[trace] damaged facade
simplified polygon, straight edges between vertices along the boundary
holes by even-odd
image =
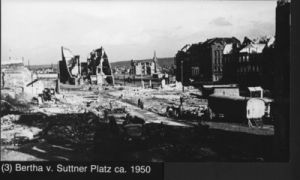
[[[59,61],[59,69],[60,75],[59,73],[60,82],[64,84],[79,85],[85,80],[93,84],[113,84],[114,80],[112,73],[110,64],[107,56],[103,48],[96,49],[91,52],[89,58],[88,56],[87,62],[80,62],[80,58],[79,55],[73,55],[69,49],[62,47],[62,59],[64,60]]]
[[[114,80],[113,75],[111,68],[111,66],[108,60],[108,58],[106,52],[105,52],[103,47],[99,47],[101,48],[96,49],[91,52],[89,57],[87,60],[87,65],[83,67],[83,70],[87,70],[87,73],[86,71],[82,71],[82,73],[86,73],[92,83],[101,84],[105,83],[110,84],[114,84]]]
[[[38,74],[35,72],[31,71],[24,65],[23,60],[11,60],[2,62],[1,73],[1,93],[5,94],[8,92],[10,97],[13,98],[17,96],[21,96],[26,97],[27,100],[37,97],[42,94],[45,88],[54,89],[52,90],[57,90],[57,80],[58,82],[57,74],[53,73]]]
[[[131,66],[130,73],[134,75],[152,75],[158,73],[158,65],[157,61],[156,52],[154,52],[154,56],[153,59],[145,60],[132,60],[131,62]]]
[[[73,53],[68,49],[64,47],[61,47],[62,55],[62,59],[63,60],[59,61],[59,72],[60,82],[66,84],[70,84],[75,85],[79,84],[80,72],[80,64],[79,55],[73,55]]]
[[[33,77],[31,76],[33,75],[24,65],[22,60],[21,59],[17,59],[15,60],[5,61],[1,63],[1,88],[7,88],[12,89],[17,92],[19,93],[23,93],[25,90],[27,83],[31,82]]]

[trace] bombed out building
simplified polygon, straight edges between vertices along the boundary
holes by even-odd
[[[103,47],[96,49],[91,52],[86,64],[83,64],[82,71],[82,73],[86,74],[89,79],[91,83],[100,84],[106,83],[111,84],[115,83],[114,82],[114,79],[112,73],[111,66],[108,60],[108,57]]]
[[[130,73],[133,75],[152,75],[156,73],[158,73],[158,64],[156,54],[156,52],[154,52],[154,54],[153,59],[139,60],[131,60],[131,66]]]
[[[22,59],[10,59],[9,61],[5,61],[1,62],[1,88],[12,88],[16,90],[17,91],[24,91],[25,85],[31,81],[32,81],[32,74],[29,69],[25,67]]]
[[[73,53],[68,49],[64,47],[61,47],[62,55],[62,60],[59,61],[59,74],[60,82],[66,84],[78,85],[80,82],[79,80],[81,72],[80,67],[80,59],[79,55],[73,55]]]
[[[59,63],[59,72],[60,82],[65,84],[78,85],[84,83],[81,81],[86,81],[93,84],[105,84],[103,83],[113,84],[113,78],[110,64],[109,63],[108,58],[103,48],[96,49],[91,52],[89,57],[88,57],[86,62],[80,62],[80,55],[73,55],[69,49],[62,47],[62,59]]]

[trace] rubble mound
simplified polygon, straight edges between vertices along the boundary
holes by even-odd
[[[97,117],[90,113],[86,114],[75,114],[61,115],[54,118],[55,117],[49,117],[47,121],[50,122],[47,127],[43,130],[43,136],[46,140],[53,141],[57,143],[69,143],[82,144],[90,142],[92,142],[95,132],[98,120],[97,121]]]
[[[1,141],[2,145],[5,144],[16,144],[30,140],[34,139],[35,137],[41,130],[40,128],[28,126],[23,124],[20,124],[20,120],[22,117],[22,115],[20,115],[8,114],[8,115],[1,117]]]

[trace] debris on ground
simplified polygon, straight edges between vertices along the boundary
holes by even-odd
[[[260,158],[268,159],[268,155],[263,154],[259,151],[251,154],[247,148],[259,149],[259,145],[271,143],[272,134],[252,133],[245,127],[224,123],[202,122],[203,112],[207,107],[207,100],[195,96],[201,96],[201,92],[197,89],[192,87],[185,87],[184,93],[179,85],[167,85],[162,88],[155,89],[124,86],[108,86],[101,88],[95,86],[85,87],[80,90],[69,90],[63,91],[59,94],[53,94],[41,103],[28,105],[26,98],[15,99],[22,96],[14,95],[1,96],[1,107],[8,112],[1,117],[1,145],[1,151],[6,155],[6,159],[15,159],[9,156],[18,153],[39,154],[35,160],[46,159],[64,160],[85,159],[90,159],[126,160],[167,161],[205,161],[214,160],[218,161],[237,159],[245,156],[249,160]],[[244,143],[244,139],[252,143],[250,147],[239,145]],[[240,136],[238,129],[248,131]],[[27,104],[25,111],[19,108]],[[219,147],[216,143],[222,144],[226,143],[223,147]],[[263,129],[259,131],[272,131],[269,129]],[[34,156],[28,156],[28,160],[34,158]],[[61,156],[62,151],[66,154]],[[247,153],[242,155],[243,150]]]

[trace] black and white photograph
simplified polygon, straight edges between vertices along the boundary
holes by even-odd
[[[291,25],[290,0],[247,1],[207,0],[64,0],[1,0],[1,161],[69,161],[90,162],[94,161],[181,162],[290,162],[290,33]]]

